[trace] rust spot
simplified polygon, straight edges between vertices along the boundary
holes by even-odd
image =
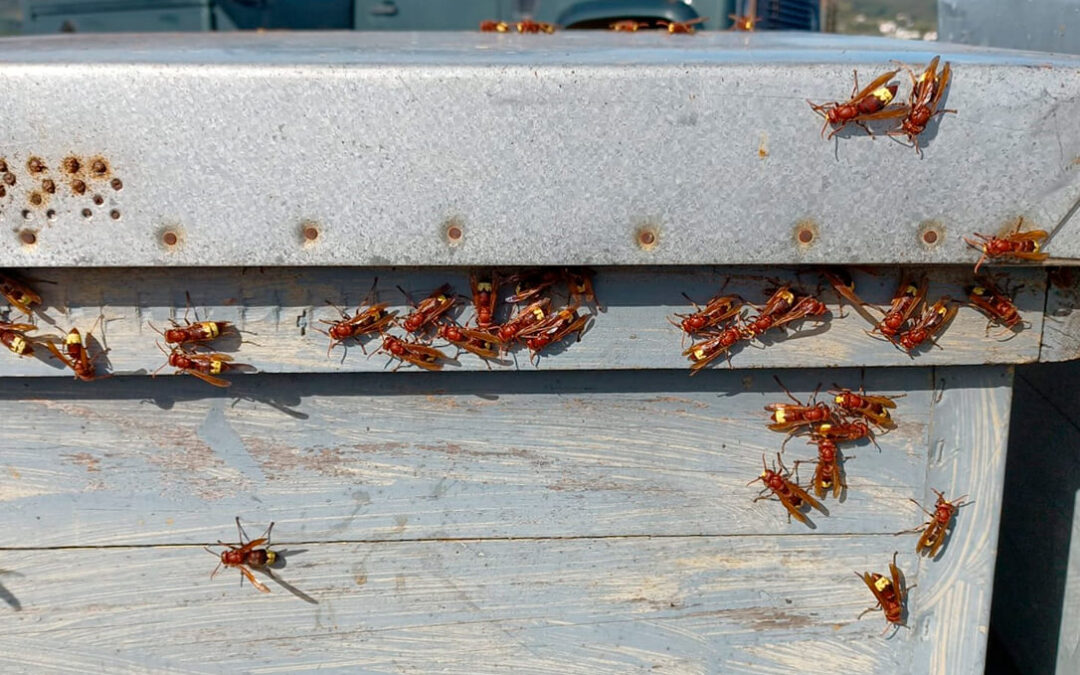
[[[114,220],[118,220],[121,218],[121,214],[119,210],[113,208],[110,212],[110,218]]]
[[[41,184],[42,190],[49,194],[55,194],[56,188],[55,181],[51,179],[44,179]]]
[[[182,243],[182,233],[177,227],[166,227],[159,230],[159,238],[166,250],[173,250]]]
[[[83,210],[82,208],[81,214],[84,218],[89,219],[91,218],[93,214],[92,210],[88,208],[84,208]]]
[[[652,251],[659,244],[660,236],[660,232],[658,226],[651,224],[646,224],[640,226],[635,229],[634,237],[636,245],[644,251]]]
[[[16,176],[12,173],[9,172],[4,174],[3,181],[9,186],[14,186],[16,183]]]
[[[461,244],[464,238],[465,231],[463,219],[459,217],[452,217],[444,222],[442,233],[447,244],[453,247]]]
[[[71,175],[77,174],[81,170],[82,166],[80,159],[74,156],[69,156],[62,161],[62,171]]]
[[[819,235],[819,230],[817,225],[813,220],[805,219],[797,223],[793,231],[793,237],[796,244],[803,249],[808,248],[814,244]]]
[[[96,205],[103,205],[105,200],[103,199],[105,198],[100,195],[94,195],[92,199],[93,203]]]
[[[115,191],[119,191],[123,189],[123,182],[118,178],[114,178],[110,181],[110,185]]]
[[[8,170],[8,166],[5,159],[0,158],[0,173],[6,173]]]
[[[38,174],[44,172],[47,168],[43,160],[37,157],[30,157],[27,162],[27,168],[31,174]]]
[[[920,224],[918,232],[918,241],[923,248],[928,250],[937,247],[944,239],[944,228],[941,222],[936,220],[927,220]]]
[[[316,243],[320,236],[321,232],[318,223],[308,220],[300,223],[297,230],[300,243],[305,246],[312,245]]]
[[[0,185],[0,198],[6,197],[7,194],[6,187],[2,185]]]
[[[103,178],[107,176],[109,172],[109,167],[107,161],[101,157],[95,157],[90,160],[89,165],[91,175],[95,178]]]
[[[87,187],[84,181],[80,179],[76,179],[71,182],[71,188],[74,193],[78,195],[82,195],[86,193]]]
[[[42,194],[36,191],[30,194],[29,199],[29,203],[33,206],[41,206],[44,202],[44,198]]]
[[[758,155],[760,159],[764,159],[769,156],[768,147],[768,137],[763,131],[760,136],[758,151]]]
[[[19,232],[19,240],[25,245],[30,246],[36,245],[37,241],[37,233],[33,230],[25,229]]]

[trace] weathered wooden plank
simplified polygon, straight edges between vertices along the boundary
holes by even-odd
[[[398,284],[421,296],[447,281],[460,293],[468,293],[467,273],[459,269],[271,269],[200,269],[197,273],[165,269],[29,270],[25,274],[54,282],[37,284],[49,306],[45,315],[64,330],[73,325],[86,332],[102,314],[109,319],[102,341],[109,347],[108,362],[116,373],[153,372],[166,360],[153,343],[161,338],[149,325],[162,329],[170,318],[185,315],[185,291],[191,294],[200,318],[233,321],[246,333],[214,344],[264,372],[353,372],[386,370],[388,358],[381,354],[369,359],[355,347],[327,355],[328,338],[314,329],[327,326],[319,321],[341,318],[325,301],[353,307],[365,296],[378,276],[381,299],[407,311],[402,294],[394,288]],[[815,272],[738,268],[613,268],[599,270],[596,280],[597,293],[607,310],[597,316],[580,343],[554,348],[536,364],[539,369],[687,368],[681,331],[667,320],[672,313],[691,311],[682,292],[703,303],[727,283],[724,292],[739,294],[751,302],[762,303],[776,280],[791,281],[815,292],[821,283]],[[804,322],[796,335],[769,334],[763,350],[760,343],[736,348],[731,360],[739,368],[1018,363],[1038,360],[1045,292],[1045,271],[1015,268],[1008,271],[1012,283],[1019,286],[1016,301],[1030,325],[1006,340],[997,329],[988,336],[985,316],[971,307],[963,307],[934,346],[911,355],[865,333],[870,324],[849,308],[841,312],[831,298],[833,318],[825,326]],[[854,273],[859,291],[868,301],[887,306],[899,282],[899,272],[893,268]],[[962,301],[972,278],[969,267],[922,269],[931,279],[929,301],[945,294]],[[41,361],[4,354],[0,362],[0,376],[71,376],[53,360]],[[533,370],[527,351],[520,349],[492,368]],[[487,370],[488,364],[468,353],[447,369]],[[471,307],[462,313],[462,321],[472,318]]]
[[[938,370],[941,399],[935,405],[931,423],[926,488],[920,500],[931,511],[936,498],[931,489],[941,490],[950,501],[965,495],[969,504],[960,508],[945,550],[934,560],[919,558],[918,577],[921,585],[911,615],[911,630],[924,640],[915,657],[911,672],[951,675],[958,673],[982,674],[984,669],[1004,477],[1013,377],[1012,368],[958,368]],[[915,539],[910,538],[903,548],[913,552]]]
[[[1080,278],[1071,268],[1060,268],[1051,271],[1048,277],[1046,306],[1043,327],[1043,334],[1039,360],[1052,362],[1072,360],[1080,358],[1080,292],[1076,285]]]
[[[852,570],[877,569],[897,544],[893,536],[688,537],[554,540],[308,543],[294,526],[282,526],[282,549],[290,550],[281,577],[318,600],[316,607],[301,602],[272,582],[269,596],[238,585],[235,570],[210,581],[213,559],[194,546],[72,551],[6,551],[4,564],[25,574],[10,586],[23,608],[15,613],[0,607],[0,660],[6,671],[47,669],[62,665],[70,650],[75,668],[101,664],[112,669],[160,667],[182,672],[294,672],[317,668],[352,672],[563,673],[587,675],[604,672],[749,673],[818,672],[871,673],[911,672],[911,658],[925,636],[915,630],[883,640],[880,612],[857,619],[872,597]],[[939,590],[913,573],[914,602]],[[903,553],[899,564],[914,571],[914,553]],[[947,663],[962,673],[968,663]]]
[[[0,442],[0,502],[6,502],[5,530],[10,540],[29,546],[189,543],[216,539],[236,515],[295,527],[308,540],[555,536],[763,533],[790,534],[806,531],[774,502],[751,503],[760,486],[746,486],[760,474],[763,454],[772,461],[785,435],[769,430],[764,404],[788,400],[769,372],[744,373],[725,369],[690,378],[680,371],[633,372],[458,373],[439,378],[377,375],[255,376],[239,379],[230,391],[218,391],[190,378],[104,380],[92,387],[68,379],[28,378],[0,391],[0,416],[6,423]],[[907,394],[897,401],[897,429],[879,436],[880,452],[867,442],[849,449],[847,500],[827,500],[830,516],[811,516],[820,532],[885,533],[907,528],[920,511],[907,498],[925,493],[927,435],[933,394],[929,368],[783,371],[783,382],[804,401],[818,385],[866,386],[869,391]],[[816,457],[815,450],[798,437],[788,444],[785,463]],[[801,468],[804,482],[813,468]]]

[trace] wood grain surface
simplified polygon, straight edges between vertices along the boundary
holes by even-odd
[[[57,377],[9,379],[0,393],[0,503],[5,535],[0,552],[0,661],[6,671],[292,672],[316,668],[342,672],[706,673],[725,672],[981,673],[1011,386],[1010,369],[984,367],[707,372],[690,379],[682,371],[530,373],[253,375],[220,392],[190,378],[116,378],[91,385]],[[816,529],[788,522],[779,503],[753,500],[763,454],[774,455],[784,436],[768,430],[765,404],[784,400],[773,374],[804,400],[820,382],[898,395],[897,429],[849,450],[847,499],[825,501],[830,516],[812,515]],[[312,606],[272,582],[269,596],[240,586],[234,569],[209,580],[215,561],[200,546],[234,539],[237,514],[254,537],[271,520],[284,563],[275,574],[318,602]],[[926,519],[909,497],[927,503],[930,487],[971,496],[940,561],[917,561],[914,534],[894,535]],[[874,600],[854,571],[883,571],[895,550],[912,590],[907,628],[885,638],[880,611],[856,618]],[[784,453],[785,464],[813,456],[800,437]]]

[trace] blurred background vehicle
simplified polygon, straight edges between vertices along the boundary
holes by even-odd
[[[655,26],[658,21],[687,21],[706,16],[702,29],[719,30],[731,27],[731,15],[747,15],[755,11],[761,30],[822,30],[822,10],[829,0],[668,0],[456,0],[452,2],[425,0],[23,0],[19,3],[5,0],[0,1],[0,30],[30,34],[66,32],[189,31],[276,29],[305,30],[474,30],[483,19],[514,21],[527,17],[572,29],[603,29],[618,20],[634,20]]]

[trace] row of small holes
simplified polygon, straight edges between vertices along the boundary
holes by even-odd
[[[119,220],[121,217],[121,212],[117,209],[112,209],[109,213],[110,218],[114,220]],[[28,209],[24,209],[21,214],[24,220],[32,220],[34,213]],[[93,215],[93,211],[87,207],[81,210],[81,215],[85,218],[90,219]],[[45,212],[48,220],[55,220],[57,216],[57,212],[51,209]]]
[[[652,228],[641,228],[637,234],[638,245],[645,250],[649,250],[655,247],[658,240],[657,233]],[[803,225],[797,232],[796,238],[801,244],[808,245],[815,239],[815,234],[812,228]],[[446,229],[447,238],[453,243],[459,242],[463,236],[463,229],[457,225],[452,225]],[[319,236],[319,229],[313,225],[308,225],[303,228],[303,236],[306,242],[314,242]],[[174,247],[179,241],[179,237],[176,232],[167,229],[162,236],[162,242],[169,247]],[[928,245],[934,245],[938,240],[939,236],[937,230],[929,229],[922,233],[922,240]],[[25,230],[19,234],[23,242],[27,244],[36,244],[36,235],[31,231]],[[119,220],[122,214],[114,208],[109,215],[114,220]],[[92,217],[93,213],[89,208],[81,210],[82,216],[88,219]],[[23,210],[23,218],[28,220],[33,216],[29,210]],[[56,211],[51,210],[46,213],[49,220],[55,219]]]

